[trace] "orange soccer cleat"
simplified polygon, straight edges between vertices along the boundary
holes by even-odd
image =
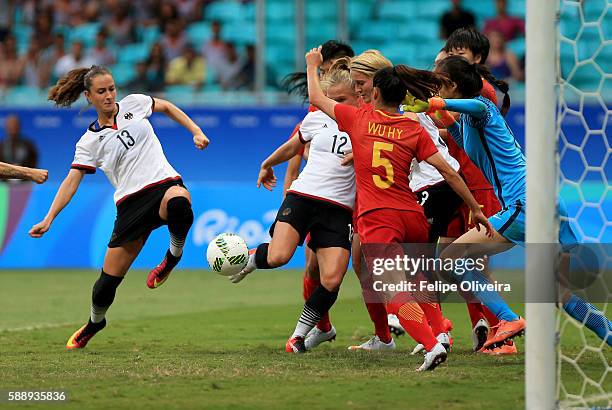
[[[492,349],[486,349],[482,348],[479,352],[480,353],[491,355],[514,355],[519,354],[515,343],[511,340],[507,340],[502,346]]]
[[[304,353],[306,352],[305,343],[305,339],[302,337],[295,336],[297,337],[292,337],[288,340],[286,344],[285,351],[289,353]]]
[[[75,332],[69,339],[66,344],[66,348],[70,350],[75,349],[80,349],[85,347],[90,339],[98,332],[103,329],[106,325],[106,319],[103,319],[102,322],[94,323],[90,321]]]
[[[489,337],[483,346],[483,349],[491,349],[502,346],[504,342],[520,335],[524,334],[526,323],[523,318],[519,317],[519,319],[512,321],[500,321],[498,325],[492,328]]]
[[[174,268],[178,263],[180,259],[174,256],[168,250],[165,256],[161,263],[154,268],[149,274],[147,278],[147,288],[154,289],[159,287],[168,279],[170,274]]]

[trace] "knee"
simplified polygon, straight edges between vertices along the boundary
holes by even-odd
[[[167,204],[168,222],[170,224],[180,224],[185,225],[190,227],[193,223],[194,217],[190,201],[185,197],[181,196],[177,196],[170,199]]]
[[[321,278],[321,285],[331,292],[335,292],[339,291],[339,289],[342,283],[343,279],[343,275],[341,274],[336,274],[334,275],[329,275],[323,278]]]

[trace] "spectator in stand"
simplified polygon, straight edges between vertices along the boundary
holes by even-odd
[[[42,11],[36,15],[33,30],[32,37],[37,39],[41,50],[44,50],[52,46],[53,42],[53,36],[52,31],[53,19],[51,13],[44,11]]]
[[[243,60],[239,58],[236,48],[232,42],[226,44],[227,59],[218,74],[220,84],[223,90],[237,89],[237,78],[244,64]]]
[[[442,39],[446,39],[457,29],[467,27],[475,27],[475,16],[461,7],[461,0],[452,0],[452,9],[443,14],[440,21],[440,36]]]
[[[46,68],[45,68],[42,55],[42,51],[38,37],[32,37],[26,54],[21,59],[21,70],[20,74],[23,84],[31,87],[44,88],[48,85],[44,81]]]
[[[199,56],[191,44],[187,44],[185,47],[182,55],[170,61],[166,75],[166,85],[192,85],[196,90],[201,88],[203,86],[205,78],[205,63],[203,57]]]
[[[129,16],[129,12],[130,10],[128,5],[124,3],[119,3],[118,7],[114,11],[112,17],[107,21],[106,25],[107,31],[111,34],[113,43],[115,45],[121,46],[135,42],[134,24],[132,20]]]
[[[73,69],[81,67],[88,67],[92,66],[94,62],[90,58],[85,56],[83,52],[83,43],[80,41],[76,41],[72,43],[71,54],[67,54],[60,58],[57,62],[54,69],[54,73],[56,77],[61,77],[63,76]]]
[[[179,15],[176,7],[173,3],[165,1],[167,2],[160,2],[156,8],[155,13],[157,17],[158,23],[159,28],[162,33],[165,33],[168,23],[179,19]]]
[[[18,84],[21,76],[22,63],[18,55],[15,37],[8,35],[0,46],[0,88],[4,87],[8,88]]]
[[[202,18],[203,3],[202,0],[174,0],[174,3],[178,12],[180,18],[188,22],[193,22],[201,20]]]
[[[234,81],[235,81],[237,89],[246,89],[252,91],[254,90],[255,78],[255,47],[252,45],[246,45],[246,57],[238,74]]]
[[[507,15],[507,4],[506,0],[497,0],[496,3],[498,16],[485,22],[483,33],[488,36],[491,32],[496,31],[500,32],[506,42],[510,41],[520,36],[524,35],[525,29],[525,22],[520,18],[513,16]]]
[[[228,51],[226,42],[221,39],[221,23],[218,21],[213,21],[211,25],[211,30],[212,34],[210,39],[204,44],[202,53],[208,66],[214,73],[216,77],[218,77],[228,61]]]
[[[149,92],[154,91],[155,86],[148,76],[147,69],[147,63],[143,61],[136,64],[136,75],[126,86],[128,93],[138,93]]]
[[[4,41],[7,36],[9,35],[12,24],[13,8],[13,1],[9,0],[0,0],[0,10],[4,10],[0,15],[0,43]]]
[[[96,40],[94,46],[90,49],[88,53],[88,57],[93,61],[95,65],[99,65],[108,67],[115,63],[115,56],[107,46],[106,44],[107,40],[107,34],[105,29],[101,29],[96,36]]]
[[[165,75],[167,67],[167,61],[161,47],[161,43],[155,43],[150,50],[149,57],[146,62],[147,78],[149,79],[151,86],[150,91],[160,91],[163,89],[165,81]]]
[[[21,132],[21,126],[19,118],[15,115],[9,115],[5,121],[5,130],[6,136],[0,143],[0,161],[14,165],[23,166],[33,168],[37,167],[38,157],[37,150],[32,142],[24,137]]]
[[[524,81],[524,73],[518,58],[512,51],[507,49],[505,40],[501,32],[497,31],[491,31],[489,35],[490,49],[488,58],[486,64],[495,78],[502,80],[507,80],[512,79],[518,81]]]
[[[44,50],[41,57],[42,61],[41,63],[42,67],[41,76],[41,86],[46,87],[55,79],[53,76],[54,68],[59,60],[65,55],[65,39],[62,33],[58,33],[53,36],[52,46]]]
[[[172,20],[167,23],[165,32],[161,39],[161,46],[167,60],[169,61],[181,55],[187,43],[186,37],[184,33],[183,22],[177,19],[178,20]]]

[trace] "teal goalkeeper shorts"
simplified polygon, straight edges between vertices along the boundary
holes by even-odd
[[[518,201],[513,204],[501,210],[501,211],[489,218],[489,220],[495,230],[510,241],[516,244],[524,245],[525,241],[525,224],[526,220],[525,213],[525,205],[522,201]],[[559,231],[559,243],[566,246],[570,246],[579,243],[568,221],[564,219],[560,222]],[[559,202],[558,209],[559,216],[563,217],[567,217],[567,212],[563,202]]]

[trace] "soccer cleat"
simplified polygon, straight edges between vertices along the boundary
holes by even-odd
[[[171,272],[181,259],[180,257],[176,257],[171,254],[168,249],[164,258],[161,263],[154,268],[149,274],[147,278],[147,288],[154,289],[160,287],[168,278]]]
[[[336,328],[332,325],[331,329],[327,332],[322,331],[318,327],[314,327],[306,336],[305,341],[305,346],[306,350],[310,350],[325,342],[335,340],[336,338]]]
[[[482,348],[479,352],[480,353],[491,355],[514,355],[519,354],[515,343],[511,340],[507,340],[502,346],[492,349],[486,349]]]
[[[447,352],[442,343],[437,343],[429,353],[428,351],[425,355],[423,364],[416,370],[418,371],[433,370],[447,359]]]
[[[519,317],[519,319],[512,321],[506,321],[504,320],[500,321],[498,325],[494,327],[495,333],[491,338],[490,336],[483,346],[484,349],[490,349],[502,346],[506,340],[509,340],[517,336],[524,334],[526,324],[523,318]]]
[[[89,320],[87,324],[83,326],[79,329],[71,336],[67,342],[66,347],[68,350],[75,349],[80,349],[85,347],[90,339],[98,332],[103,329],[106,325],[106,319],[104,319],[98,323],[94,323]]]
[[[255,258],[256,248],[249,250],[249,258],[247,264],[239,273],[229,276],[230,281],[235,284],[236,284],[243,280],[247,275],[256,270]]]
[[[305,353],[306,349],[304,339],[303,337],[299,337],[295,336],[297,337],[291,337],[287,342],[285,347],[285,351],[289,353]]]
[[[387,318],[388,320],[389,332],[397,337],[401,336],[405,334],[405,331],[396,315],[392,314],[388,314]]]
[[[377,335],[376,335],[366,342],[362,343],[361,345],[357,345],[349,346],[347,350],[363,350],[370,351],[379,350],[383,351],[388,350],[393,350],[397,348],[393,339],[388,343],[383,343]]]
[[[441,333],[435,338],[439,341],[438,342],[442,344],[447,351],[448,352],[450,352],[450,350],[453,344],[453,341],[450,335],[450,333]],[[417,344],[411,353],[411,355],[414,355],[424,350],[424,345],[422,344]]]
[[[447,333],[450,335],[450,333],[453,329],[453,325],[452,321],[447,318],[444,318],[443,321],[443,325]]]
[[[478,352],[483,346],[486,342],[489,334],[489,326],[488,322],[484,319],[480,319],[473,328],[472,333],[472,337],[473,345],[472,347],[474,352]]]

